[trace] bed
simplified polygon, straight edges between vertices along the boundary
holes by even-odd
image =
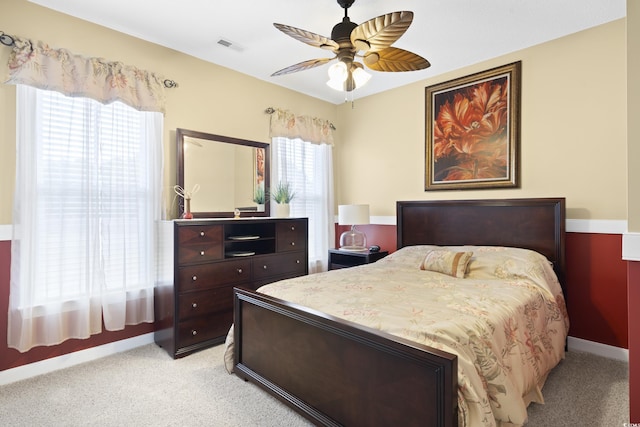
[[[526,407],[531,401],[542,402],[541,390],[548,372],[563,358],[568,325],[563,293],[564,277],[565,201],[561,198],[397,202],[397,251],[373,264],[286,280],[261,287],[258,292],[240,288],[234,289],[234,325],[227,341],[227,356],[236,375],[265,389],[318,425],[489,426],[523,425],[526,421]],[[456,265],[452,272],[441,268]],[[461,270],[461,258],[468,261]]]

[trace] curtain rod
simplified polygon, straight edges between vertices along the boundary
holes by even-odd
[[[267,107],[264,112],[267,114],[272,114],[277,110],[272,107]],[[329,127],[333,130],[336,130],[336,128],[333,123],[329,123]]]
[[[0,43],[6,46],[10,47],[15,46],[15,38],[12,36],[3,32],[4,31],[0,31]],[[164,79],[163,83],[166,88],[176,88],[178,87],[178,83],[173,80],[168,79]]]

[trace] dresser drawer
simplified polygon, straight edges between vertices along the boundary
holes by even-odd
[[[306,270],[306,252],[293,252],[289,253],[277,254],[272,255],[257,257],[253,259],[253,280],[261,280],[269,277],[295,273],[296,274],[304,274]]]
[[[250,280],[251,261],[247,258],[207,264],[179,267],[178,271],[177,284],[178,292],[188,291],[202,289],[207,289],[224,286]]]
[[[219,312],[211,313],[201,316],[195,317],[179,322],[177,328],[176,348],[185,347],[216,338],[226,336],[232,323],[233,311]]]
[[[306,221],[294,221],[281,222],[277,224],[276,233],[277,237],[276,252],[291,251],[301,251],[306,249],[307,235]]]
[[[233,286],[227,286],[203,291],[183,293],[179,296],[178,307],[178,315],[180,319],[184,319],[213,312],[233,310]]]
[[[188,226],[181,226],[177,228],[178,256],[178,262],[180,265],[185,264],[222,259],[223,253],[223,230],[221,225],[190,225]]]

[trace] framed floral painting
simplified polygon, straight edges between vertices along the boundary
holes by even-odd
[[[521,62],[516,62],[468,76],[426,87],[426,139],[425,190],[474,189],[519,187],[519,131]]]

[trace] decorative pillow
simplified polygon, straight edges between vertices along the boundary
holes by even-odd
[[[470,259],[473,255],[473,252],[458,252],[446,250],[432,250],[427,252],[419,267],[421,270],[425,270],[437,272],[460,278],[464,278],[466,269]]]

